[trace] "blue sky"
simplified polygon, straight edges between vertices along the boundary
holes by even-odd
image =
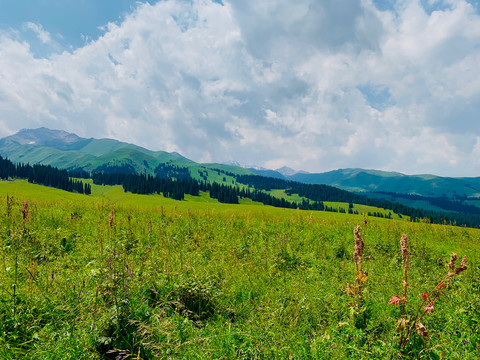
[[[480,23],[479,0],[298,0],[256,1],[168,0],[145,2],[121,0],[0,0],[0,138],[24,128],[47,127],[69,131],[85,137],[111,137],[157,150],[176,151],[196,161],[209,162],[235,161],[272,168],[284,166],[316,172],[349,167],[373,168],[408,173],[430,173],[452,176],[480,176]]]
[[[137,1],[127,0],[18,0],[0,0],[0,28],[4,30],[8,29],[21,31],[24,38],[29,40],[40,54],[51,53],[53,49],[46,49],[36,42],[33,31],[25,27],[25,23],[32,23],[41,26],[43,30],[49,33],[53,40],[59,44],[59,48],[69,50],[80,47],[90,40],[94,40],[105,33],[104,27],[110,22],[119,23],[137,7]]]

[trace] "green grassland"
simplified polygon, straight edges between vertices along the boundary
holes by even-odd
[[[136,195],[124,193],[121,187],[92,186],[92,196],[73,194],[20,181],[0,182],[0,359],[7,359],[397,359],[478,359],[480,355],[480,230],[375,218],[346,214],[273,208],[246,201],[239,205],[220,204],[205,194],[176,201],[157,195]],[[404,352],[398,346],[399,336],[395,329],[396,320],[401,317],[401,307],[386,304],[393,295],[402,295],[403,268],[399,242],[402,233],[408,234],[411,257],[408,282],[406,313],[413,315],[421,302],[420,294],[432,289],[447,272],[446,264],[452,251],[468,257],[468,270],[453,278],[435,304],[436,311],[421,319],[431,335],[427,340],[414,333]],[[353,227],[361,223],[365,246],[364,269],[369,272],[364,284],[363,306],[354,306],[354,297],[346,289],[355,282]]]
[[[287,195],[285,189],[272,189],[272,190],[268,192],[273,196],[282,199],[282,198],[288,201],[292,202],[296,202],[298,203],[304,201],[310,201],[308,198],[299,196],[300,195],[296,194]]]
[[[402,218],[397,214],[395,214],[388,210],[381,208],[366,205],[354,204],[352,211],[356,211],[360,214],[365,214],[377,212],[387,216],[391,213],[392,219],[400,220]],[[300,202],[310,200],[297,194],[286,195],[285,189],[275,189],[268,192],[273,196],[284,199],[291,202]],[[342,209],[348,212],[349,207],[349,203],[339,202],[324,202],[324,205],[336,209]],[[407,220],[410,218],[408,217],[401,217]]]
[[[236,179],[233,177],[225,174],[216,170],[212,170],[211,168],[207,168],[202,166],[189,166],[190,173],[192,178],[203,181],[203,178],[200,176],[200,172],[207,174],[208,181],[212,182],[216,182],[220,184],[231,185],[236,184]]]
[[[353,204],[353,211],[357,211],[360,214],[376,213],[374,212],[380,213],[387,217],[391,215],[392,219],[397,220],[409,220],[409,216],[404,216],[400,217],[399,215],[394,213],[390,210],[388,210],[381,208],[365,205],[357,204]],[[340,208],[348,212],[349,203],[341,202],[324,202],[324,205],[334,208]]]

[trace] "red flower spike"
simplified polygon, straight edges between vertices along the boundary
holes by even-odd
[[[396,305],[400,304],[401,300],[403,303],[404,299],[398,296],[395,296],[391,298],[390,299],[388,302],[389,305]]]
[[[433,313],[435,311],[433,302],[432,301],[429,305],[425,306],[424,310],[425,308],[425,312],[426,311],[429,313]]]

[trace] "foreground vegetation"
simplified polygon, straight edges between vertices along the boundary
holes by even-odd
[[[152,358],[227,359],[369,359],[374,358],[409,359],[477,359],[480,355],[480,267],[479,262],[480,230],[383,219],[364,218],[359,215],[281,209],[262,206],[217,204],[208,198],[180,202],[158,196],[125,194],[119,187],[92,186],[92,196],[86,196],[19,182],[0,184],[0,359],[148,359]],[[413,332],[404,348],[396,327],[397,319],[414,315],[423,300],[421,295],[435,287],[449,270],[447,266],[452,252],[468,257],[468,269],[452,279],[434,304],[436,311],[421,319],[429,333],[429,339]],[[403,233],[409,234],[408,301],[404,307],[388,305],[389,299],[404,292],[404,267],[399,242]],[[358,266],[354,261],[354,227],[360,223],[364,246],[361,276],[361,302],[351,288],[358,283]]]

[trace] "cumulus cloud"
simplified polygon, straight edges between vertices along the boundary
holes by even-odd
[[[476,119],[480,109],[480,17],[475,6],[464,0],[434,1],[404,0],[389,6],[373,0],[224,1],[220,3],[207,0],[166,0],[153,4],[141,4],[119,24],[109,23],[103,36],[73,51],[60,51],[48,57],[34,56],[28,42],[9,33],[0,33],[0,137],[22,128],[42,126],[65,129],[87,137],[112,137],[158,150],[177,151],[196,161],[224,161],[231,160],[270,167],[288,166],[317,172],[346,167],[375,168],[413,173],[427,172],[456,176],[479,175],[478,151],[480,124]],[[46,45],[53,40],[40,24],[28,25]]]

